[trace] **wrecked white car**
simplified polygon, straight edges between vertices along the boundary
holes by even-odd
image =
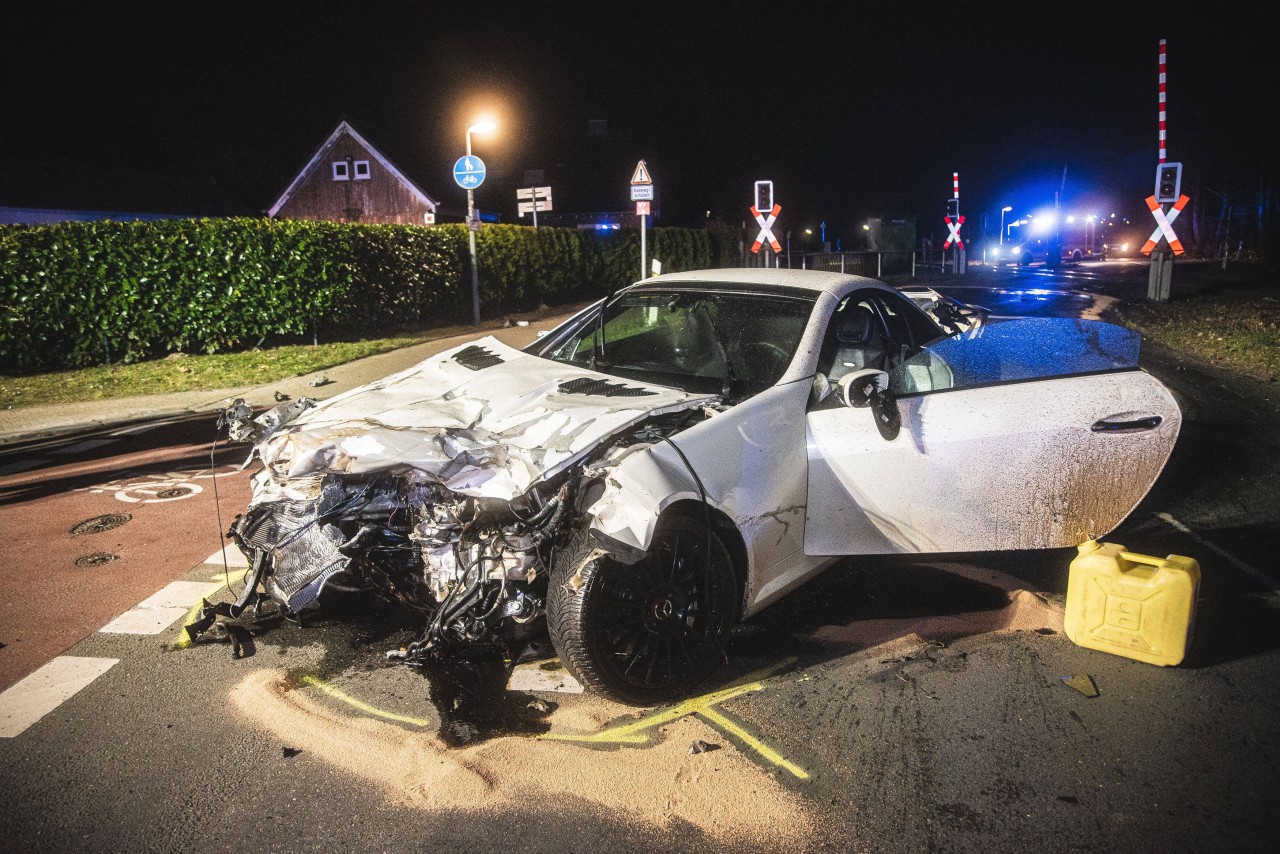
[[[420,665],[488,647],[513,658],[526,642],[547,634],[565,665],[584,686],[631,704],[652,704],[682,696],[724,659],[723,643],[734,621],[750,617],[844,555],[1064,547],[1110,532],[1144,497],[1163,468],[1180,428],[1180,410],[1167,389],[1138,367],[1138,335],[1103,322],[1069,319],[988,319],[953,303],[933,317],[917,305],[935,302],[865,278],[809,271],[711,270],[658,276],[615,292],[520,351],[487,336],[325,402],[293,401],[254,420],[245,406],[228,413],[233,437],[251,440],[263,467],[254,477],[252,502],[229,533],[251,561],[248,588],[231,612],[271,602],[291,615],[303,614],[329,586],[366,586],[421,613],[423,629],[415,643],[389,655]]]

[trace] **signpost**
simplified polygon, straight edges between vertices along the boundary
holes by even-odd
[[[533,227],[537,229],[537,212],[542,211],[549,211],[553,209],[551,187],[542,187],[523,188],[517,190],[518,210],[519,215],[523,216],[528,213],[532,214]]]
[[[478,327],[480,322],[480,308],[478,274],[478,267],[476,257],[476,233],[479,229],[479,222],[474,205],[474,190],[484,182],[486,171],[483,161],[471,154],[471,130],[467,129],[467,153],[455,162],[453,172],[455,182],[467,192],[468,213],[467,220],[471,274],[471,280],[473,315],[473,323]]]
[[[649,211],[649,201],[653,199],[653,182],[644,160],[639,160],[630,181],[631,187],[631,200],[637,203],[637,213],[640,223],[640,279],[647,278],[646,222]]]
[[[953,197],[947,201],[948,214],[943,218],[949,233],[943,247],[944,252],[954,244],[956,248],[953,260],[953,274],[964,274],[967,270],[964,245],[960,235],[960,229],[966,219],[959,212],[958,172],[953,172]]]
[[[781,245],[773,233],[772,228],[782,207],[774,201],[774,188],[772,180],[759,180],[754,183],[753,203],[748,209],[761,229],[751,247],[751,252],[756,255],[767,242],[775,254],[781,253]]]
[[[1140,251],[1151,258],[1148,289],[1148,298],[1157,301],[1166,301],[1170,298],[1173,258],[1184,253],[1184,247],[1171,226],[1189,201],[1189,197],[1181,193],[1182,164],[1178,162],[1167,162],[1167,137],[1166,40],[1162,38],[1159,42],[1158,71],[1158,161],[1153,195],[1144,200],[1158,224]],[[1167,241],[1167,249],[1160,249],[1161,240]]]

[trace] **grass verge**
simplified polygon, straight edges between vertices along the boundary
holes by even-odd
[[[1280,381],[1280,299],[1257,291],[1239,290],[1225,290],[1164,303],[1141,302],[1116,304],[1106,313],[1107,319],[1125,326],[1176,352],[1192,355],[1221,368],[1227,368],[1264,381]]]
[[[253,386],[306,374],[376,354],[464,332],[473,327],[458,327],[380,339],[312,345],[296,345],[244,352],[207,355],[176,354],[157,360],[25,376],[0,376],[0,408],[6,408],[111,399],[135,396]]]

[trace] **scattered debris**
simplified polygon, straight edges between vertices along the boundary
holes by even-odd
[[[527,707],[536,711],[542,714],[549,714],[553,707],[546,701],[537,697],[533,697],[527,705]]]
[[[1089,674],[1076,674],[1074,675],[1064,676],[1060,677],[1060,681],[1064,684],[1076,690],[1086,697],[1090,698],[1099,696],[1099,692],[1093,679]]]
[[[291,400],[290,395],[283,393],[278,390],[274,391],[274,398],[276,402],[281,402]]]
[[[316,387],[331,384],[333,381],[328,378],[325,374],[321,374],[309,382],[309,386]]]
[[[303,751],[300,749],[286,746],[282,748],[282,756],[286,759],[292,758],[298,755]]]
[[[720,745],[704,741],[700,739],[695,739],[691,744],[689,750],[689,754],[699,754],[720,749]]]
[[[284,612],[277,604],[269,600],[255,600],[250,606],[242,602],[235,603],[219,602],[214,604],[205,599],[196,618],[184,628],[191,643],[230,642],[233,658],[238,659],[252,656],[256,650],[253,640],[253,635],[260,634],[284,619]]]

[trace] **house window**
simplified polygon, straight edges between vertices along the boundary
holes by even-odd
[[[369,161],[365,160],[357,160],[352,163],[354,170],[354,180],[367,180],[371,178]]]
[[[350,179],[350,164],[346,161],[334,161],[332,165],[333,181],[346,181]]]

